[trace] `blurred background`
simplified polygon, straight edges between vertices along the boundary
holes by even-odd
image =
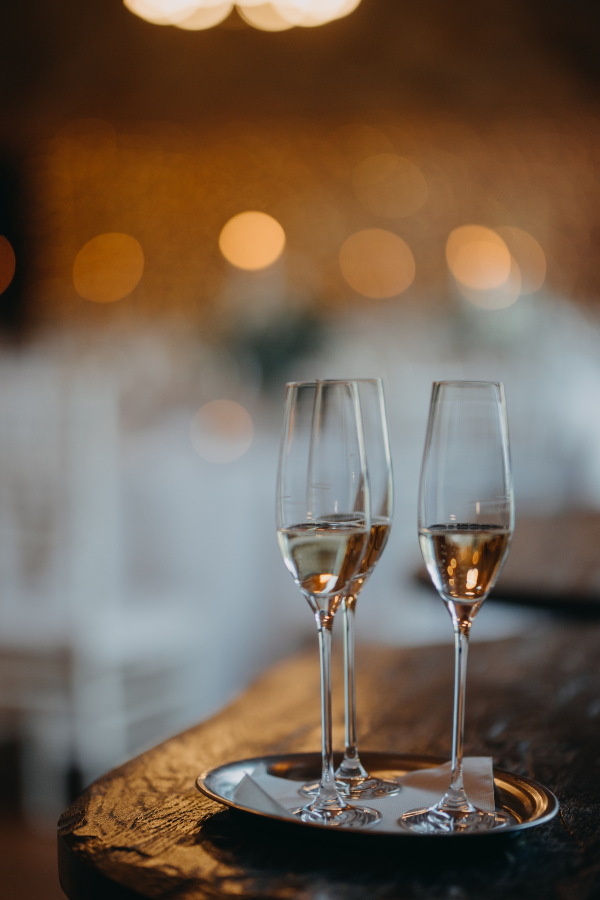
[[[416,495],[431,381],[452,378],[502,379],[506,385],[518,512],[517,535],[505,578],[505,595],[529,605],[489,602],[478,617],[473,639],[485,640],[533,629],[557,606],[592,611],[600,593],[600,566],[595,557],[600,517],[600,105],[600,14],[589,0],[455,0],[297,0],[241,5],[193,0],[27,0],[2,4],[0,56],[0,787],[5,813],[37,825],[53,820],[83,786],[131,754],[213,712],[273,661],[315,640],[313,618],[282,564],[275,538],[273,503],[284,381],[320,377],[383,377],[386,392],[396,487],[395,522],[389,544],[358,608],[360,639],[405,645],[452,640],[441,601],[417,582]],[[7,859],[17,838],[12,824],[1,826]],[[39,881],[36,897],[59,890]]]

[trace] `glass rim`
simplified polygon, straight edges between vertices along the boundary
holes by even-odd
[[[358,382],[373,382],[371,383],[381,382],[381,379],[358,379],[352,378],[350,379],[317,379],[313,381],[292,381],[285,384],[286,388],[309,387],[316,387],[320,384],[326,384],[330,385],[337,384],[355,384]]]
[[[323,384],[348,384],[360,382],[375,383],[383,383],[382,378],[377,377],[375,378],[370,378],[328,379],[317,379],[310,381],[289,381],[284,385],[289,388],[301,386],[315,386],[320,383]]]
[[[503,387],[503,382],[497,381],[473,380],[444,380],[442,381],[434,381],[432,386],[456,386],[460,387],[465,386],[486,386]]]
[[[377,384],[382,383],[382,378],[362,378],[340,379],[317,379],[317,383],[344,383],[342,384],[351,383],[368,383]]]

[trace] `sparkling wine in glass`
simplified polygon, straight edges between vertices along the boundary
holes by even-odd
[[[434,834],[484,831],[508,824],[503,814],[479,810],[470,802],[464,790],[462,769],[467,652],[470,629],[474,618],[495,582],[508,552],[514,525],[514,506],[506,411],[503,386],[498,382],[434,382],[420,483],[418,523],[421,551],[430,576],[450,614],[455,634],[455,679],[451,778],[449,788],[439,802],[429,809],[413,810],[402,815],[400,822],[411,831]]]
[[[304,821],[325,825],[364,828],[380,820],[378,811],[346,803],[336,788],[333,761],[331,705],[331,637],[334,616],[366,552],[370,530],[370,506],[364,442],[358,392],[355,382],[317,382],[287,384],[277,490],[277,529],[279,545],[285,564],[308,602],[316,621],[319,639],[321,674],[322,774],[317,796],[295,813]]]

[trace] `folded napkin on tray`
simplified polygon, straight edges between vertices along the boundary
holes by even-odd
[[[379,827],[383,830],[401,830],[397,823],[400,816],[412,809],[429,807],[440,799],[449,785],[451,764],[449,762],[437,767],[414,771],[396,779],[402,789],[399,794],[382,798],[365,800],[361,803],[377,810],[383,815]],[[303,783],[269,775],[265,764],[259,764],[251,774],[246,774],[234,791],[234,801],[242,806],[293,819],[292,811],[309,802],[297,792]],[[463,760],[463,774],[466,793],[473,804],[481,810],[494,812],[494,797],[492,759],[488,757],[468,757]],[[360,804],[362,801],[349,801]]]

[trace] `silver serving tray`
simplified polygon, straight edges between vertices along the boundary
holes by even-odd
[[[201,773],[196,780],[197,789],[211,799],[229,807],[283,822],[330,831],[350,831],[356,835],[358,829],[346,829],[301,822],[241,805],[233,800],[235,789],[245,774],[252,774],[258,765],[266,765],[269,774],[301,783],[318,779],[320,774],[321,757],[319,753],[296,753],[252,758],[229,763]],[[559,808],[558,799],[549,789],[525,777],[494,767],[494,785],[497,810],[507,812],[516,822],[500,829],[477,833],[450,833],[442,837],[478,837],[510,833],[546,823],[555,816]],[[444,757],[378,752],[361,752],[361,759],[368,771],[377,776],[388,779],[404,775],[411,771],[438,766],[448,761]],[[429,837],[431,836],[374,827],[363,832],[370,835],[384,834],[402,837]],[[342,760],[340,755],[336,765]]]

